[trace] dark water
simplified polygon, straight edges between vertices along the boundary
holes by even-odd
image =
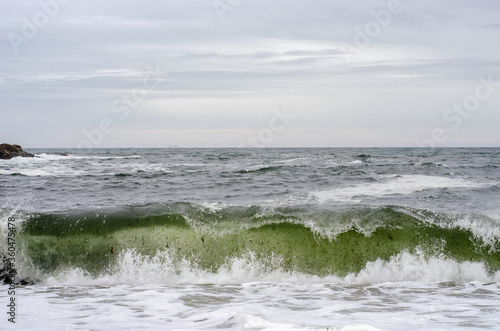
[[[34,159],[14,159],[0,163],[0,202],[4,205],[9,201],[26,201],[28,192],[37,211],[68,210],[78,208],[123,206],[173,202],[212,202],[243,205],[315,203],[313,192],[346,188],[360,188],[353,195],[365,195],[361,201],[365,204],[377,204],[405,205],[450,211],[476,212],[491,209],[494,213],[499,196],[500,158],[500,149],[253,149],[99,149],[95,150],[32,150],[41,157]],[[469,181],[478,185],[450,187],[449,182],[427,191],[425,179],[414,178],[416,182],[408,184],[415,188],[416,192],[387,191],[384,195],[363,191],[363,185],[388,184],[397,176],[431,176],[452,181]],[[62,152],[70,153],[68,157],[56,156]],[[337,199],[332,199],[331,203],[338,203]],[[407,185],[403,179],[401,186]]]
[[[387,261],[403,252],[431,257],[443,257],[458,262],[479,262],[492,274],[500,270],[500,149],[482,149],[127,149],[71,150],[32,150],[39,156],[33,159],[18,158],[0,163],[0,199],[2,220],[13,215],[19,220],[17,239],[27,264],[19,276],[37,281],[64,270],[77,268],[93,276],[116,273],[126,252],[150,257],[165,251],[175,263],[185,262],[197,269],[218,273],[230,260],[249,256],[263,262],[278,256],[279,262],[267,263],[267,272],[277,269],[324,277],[330,275],[342,276],[359,272],[370,262],[378,260]]]

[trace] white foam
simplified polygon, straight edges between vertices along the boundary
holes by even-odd
[[[183,166],[181,167],[204,167],[209,166],[209,165],[201,163],[178,163],[171,165],[177,167]]]
[[[54,155],[41,154],[41,158],[29,158],[35,161],[24,161],[12,164],[2,163],[0,170],[0,175],[13,175],[18,174],[31,177],[71,176],[88,175],[107,176],[124,173],[133,174],[138,172],[155,173],[168,173],[173,172],[169,169],[160,164],[153,164],[145,162],[130,161],[113,164],[100,161],[93,161],[93,159],[109,159],[106,157],[84,157],[76,156],[71,158],[76,159],[89,159],[83,166],[70,162],[63,162],[69,157]],[[137,159],[134,156],[129,158]],[[102,171],[106,169],[111,171]],[[112,157],[115,158],[123,158],[121,157]]]
[[[110,156],[104,156],[86,155],[82,155],[68,154],[67,156],[59,154],[49,154],[43,153],[41,154],[37,154],[35,158],[36,159],[50,160],[51,161],[56,160],[79,159],[105,159],[103,160],[110,159],[140,159],[144,157],[140,155]]]
[[[58,154],[49,154],[43,153],[41,154],[37,154],[35,158],[35,160],[53,161],[58,160],[77,159],[83,159],[88,158],[84,156],[74,155],[68,155],[66,156]]]
[[[0,174],[5,175],[14,175],[18,174],[26,176],[36,177],[38,176],[42,177],[47,176],[52,176],[55,174],[53,173],[39,169],[25,169],[21,170],[21,169],[13,171],[6,170],[0,169]],[[63,174],[58,174],[61,175]]]
[[[244,172],[251,172],[263,170],[270,168],[274,167],[273,166],[272,164],[258,164],[256,165],[248,166],[243,169]]]
[[[213,213],[219,212],[228,206],[227,204],[223,204],[218,202],[209,203],[211,202],[201,202],[203,203],[199,203],[198,205],[207,210]]]
[[[343,327],[340,331],[381,331],[381,330],[371,326],[367,325],[359,325],[355,326],[347,326]]]
[[[300,158],[295,158],[283,160],[275,161],[277,163],[296,163],[297,161],[301,161],[310,160],[310,158],[302,157],[298,157]]]
[[[133,163],[134,164],[130,164],[121,167],[125,172],[134,173],[138,172],[157,173],[170,173],[174,172],[172,171],[168,168],[166,168],[162,166],[145,164]]]
[[[101,156],[85,155],[81,155],[69,154],[66,156],[59,154],[52,154],[42,153],[40,154],[36,154],[35,157],[16,157],[9,160],[4,160],[3,164],[4,163],[8,163],[16,165],[20,164],[23,165],[28,164],[45,163],[51,161],[79,160],[84,159],[110,160],[117,159],[140,159],[144,157],[140,155],[118,156]]]
[[[389,261],[385,261],[378,259],[372,262],[368,262],[363,270],[356,274],[350,274],[344,278],[344,282],[357,284],[374,283],[397,282],[407,282],[407,281],[428,283],[437,282],[468,282],[472,281],[489,282],[500,280],[500,271],[491,276],[484,264],[479,262],[458,262],[449,258],[439,257],[427,257],[420,252],[413,254],[403,251],[390,259]]]
[[[318,330],[319,328],[314,326],[300,325],[289,323],[282,323],[272,322],[261,317],[249,314],[242,314],[238,315],[235,313],[238,320],[238,324],[243,325],[243,330],[253,330],[276,331],[281,331],[296,330],[309,331]],[[338,331],[382,331],[376,328],[369,325],[358,325],[352,326],[348,325],[341,328],[342,329],[334,328],[327,328],[327,330]]]
[[[257,330],[276,331],[299,330],[314,330],[311,328],[305,328],[297,326],[287,323],[275,323],[268,321],[261,317],[248,314],[240,315],[240,320],[238,324],[242,324],[244,330]]]
[[[130,250],[120,256],[120,267],[111,275],[94,278],[78,269],[62,272],[40,284],[18,288],[23,310],[31,313],[23,315],[18,326],[22,329],[52,330],[57,329],[75,330],[106,329],[136,330],[140,329],[205,330],[227,329],[236,330],[325,330],[348,331],[411,330],[448,330],[467,329],[470,325],[493,329],[499,326],[497,310],[500,292],[497,284],[491,283],[500,281],[500,274],[487,276],[484,266],[478,263],[463,263],[441,258],[428,259],[421,255],[403,252],[386,262],[382,261],[369,262],[363,271],[343,277],[319,277],[283,271],[279,257],[260,262],[251,256],[230,260],[216,273],[202,270],[185,261],[175,262],[167,252],[158,253],[155,257],[145,257]],[[45,311],[61,311],[56,320]],[[39,325],[49,325],[45,329]]]
[[[311,195],[315,197],[319,202],[333,201],[348,202],[361,202],[361,199],[354,199],[355,197],[366,196],[380,197],[385,195],[398,194],[405,195],[428,189],[450,188],[463,187],[472,188],[484,186],[483,184],[469,181],[457,178],[453,178],[419,175],[404,175],[400,176],[392,176],[382,182],[361,184],[331,190],[311,192]]]
[[[498,298],[500,294],[497,284],[468,283],[464,284],[444,284],[388,283],[376,285],[340,286],[329,284],[276,284],[255,282],[246,284],[160,285],[143,285],[139,284],[106,286],[46,286],[42,285],[21,287],[17,290],[23,313],[16,323],[16,327],[23,330],[146,330],[220,330],[323,330],[340,331],[417,330],[445,330],[498,329]],[[52,314],[46,312],[57,312],[57,318]]]
[[[70,269],[57,272],[43,281],[46,285],[102,285],[135,284],[236,284],[258,282],[282,283],[317,284],[325,283],[342,284],[376,284],[390,282],[420,282],[424,283],[443,282],[466,282],[477,281],[485,283],[500,281],[500,271],[490,275],[484,263],[474,262],[459,262],[443,257],[428,257],[421,253],[412,254],[404,251],[394,256],[387,261],[378,259],[367,263],[364,269],[357,273],[351,273],[344,277],[332,276],[321,277],[287,270],[283,269],[284,261],[280,256],[274,255],[266,259],[258,259],[253,253],[249,253],[242,257],[229,259],[215,272],[203,269],[187,260],[176,260],[170,250],[162,251],[151,257],[142,255],[130,249],[120,254],[118,265],[111,273],[97,277],[93,277],[80,269]]]

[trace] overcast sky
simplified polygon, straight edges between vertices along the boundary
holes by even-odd
[[[0,0],[0,142],[16,143],[29,147],[163,147],[175,145],[183,147],[290,146],[348,147],[369,146],[500,146],[500,2],[471,0],[425,1],[239,0],[125,1],[53,0],[31,1]]]

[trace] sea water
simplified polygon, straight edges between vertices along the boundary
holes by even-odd
[[[322,330],[415,330],[500,329],[500,148],[433,149],[310,149],[154,149],[34,150],[36,158],[17,158],[0,162],[0,253],[4,258],[0,265],[0,273],[13,279],[0,287],[1,327],[24,330]],[[9,301],[15,299],[15,324],[8,320]],[[15,254],[14,273],[5,258]]]

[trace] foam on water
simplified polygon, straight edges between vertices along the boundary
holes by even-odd
[[[310,160],[310,158],[303,157],[299,157],[297,158],[288,159],[284,160],[276,161],[276,163],[296,163],[298,161],[303,161]]]
[[[252,330],[275,331],[286,331],[290,330],[307,331],[313,331],[320,330],[320,328],[311,326],[297,325],[290,323],[278,323],[269,321],[261,317],[253,315],[247,314],[242,314],[238,316],[238,324],[240,324],[244,330]],[[357,325],[353,326],[349,325],[341,328],[342,329],[334,328],[327,328],[328,330],[337,331],[381,331],[381,330],[371,326],[367,325]],[[325,330],[322,327],[321,330]]]
[[[7,175],[20,175],[32,177],[39,177],[60,176],[74,176],[83,174],[80,172],[74,171],[68,168],[65,169],[61,167],[57,166],[53,166],[43,169],[28,169],[12,171],[0,169],[0,174]]]
[[[404,326],[405,330],[456,330],[462,328],[495,328],[498,324],[498,302],[500,274],[488,275],[479,263],[457,263],[449,259],[429,258],[404,252],[387,262],[381,261],[370,263],[359,273],[341,277],[320,277],[287,272],[280,268],[280,260],[277,256],[266,264],[250,256],[230,261],[215,274],[195,268],[189,263],[175,264],[165,251],[152,258],[128,251],[121,256],[120,271],[112,275],[104,275],[96,278],[75,269],[55,275],[41,284],[18,289],[23,310],[31,313],[21,316],[19,327],[27,329],[48,330],[59,329],[64,330],[113,329],[119,325],[121,330],[154,329],[185,330],[214,329],[243,330],[321,330],[354,331],[399,330]],[[58,311],[57,319],[51,321],[45,311]]]
[[[136,155],[116,156],[110,156],[112,155],[106,156],[84,155],[78,155],[70,154],[66,156],[65,155],[41,153],[42,154],[36,154],[35,159],[39,158],[37,159],[52,161],[58,160],[79,159],[95,159],[99,160],[99,159],[103,160],[124,159],[139,159],[144,158],[140,155]]]
[[[343,277],[333,275],[321,277],[288,270],[283,266],[284,258],[274,255],[266,259],[260,259],[250,252],[242,257],[229,259],[215,272],[204,269],[185,259],[178,261],[170,250],[159,252],[152,256],[147,256],[130,249],[120,254],[118,265],[102,275],[96,277],[78,268],[57,271],[41,282],[47,285],[91,285],[148,284],[236,284],[256,282],[279,283],[314,284],[327,283],[348,285],[353,284],[377,284],[389,282],[419,282],[423,283],[442,282],[456,282],[461,283],[475,281],[485,283],[500,282],[500,271],[491,274],[483,263],[475,262],[459,262],[443,257],[428,257],[419,252],[412,254],[408,252],[402,252],[385,261],[380,259],[369,263],[358,273],[351,273]]]
[[[143,285],[85,286],[29,286],[18,289],[23,308],[17,328],[29,330],[107,330],[111,329],[130,330],[149,329],[166,330],[332,330],[338,331],[419,330],[495,329],[498,325],[498,297],[500,289],[497,285],[474,282],[461,284],[391,283],[372,285],[339,285],[327,283],[307,284],[250,282],[242,284]],[[57,319],[47,312],[57,312]]]
[[[141,173],[150,173],[157,174],[172,173],[170,169],[162,164],[156,164],[148,162],[136,162],[141,157],[92,157],[78,156],[70,157],[55,155],[46,155],[42,154],[29,160],[26,158],[17,158],[13,159],[17,163],[11,164],[7,163],[3,165],[4,169],[0,168],[0,175],[21,175],[31,177],[65,177],[92,176],[105,177],[125,174],[130,175]],[[111,165],[115,159],[131,159],[132,161]],[[83,160],[84,164],[75,164],[70,160]]]
[[[347,202],[353,202],[358,203],[362,201],[361,199],[355,199],[355,197],[368,196],[379,197],[387,195],[399,194],[404,195],[410,194],[428,189],[451,188],[475,188],[483,186],[483,184],[475,182],[454,178],[419,175],[402,175],[400,176],[391,176],[391,178],[382,182],[361,184],[330,190],[312,192],[312,195],[320,202],[334,201]]]
[[[17,218],[16,265],[19,278],[33,281],[33,285],[17,285],[16,298],[19,304],[17,329],[23,330],[220,330],[333,330],[337,331],[414,330],[495,330],[499,328],[500,268],[500,220],[498,204],[500,150],[496,149],[195,149],[119,149],[67,150],[68,156],[57,155],[65,150],[39,150],[36,158],[16,158],[0,162],[0,253],[6,252],[6,218],[12,214]],[[0,303],[8,300],[7,291],[1,290]]]

